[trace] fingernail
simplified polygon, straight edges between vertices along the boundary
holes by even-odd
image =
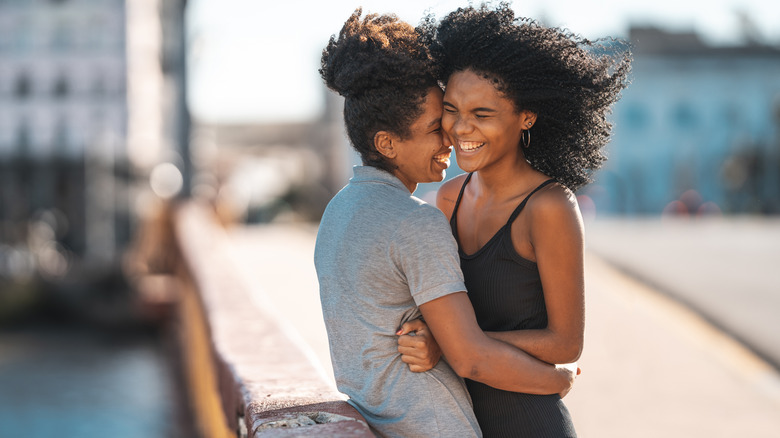
[[[400,329],[396,332],[396,335],[401,335],[403,331],[404,330]]]

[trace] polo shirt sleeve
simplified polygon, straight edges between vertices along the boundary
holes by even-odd
[[[440,210],[428,204],[423,204],[401,222],[391,245],[391,254],[396,265],[405,277],[410,291],[417,306],[449,294],[466,290],[456,244],[445,216]]]

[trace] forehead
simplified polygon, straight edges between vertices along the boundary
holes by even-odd
[[[422,105],[423,111],[419,118],[412,124],[412,128],[424,128],[440,119],[443,108],[442,105],[443,92],[437,88],[431,88],[429,92],[428,92]]]
[[[462,103],[473,103],[477,104],[490,103],[495,106],[500,105],[513,104],[496,87],[495,80],[480,74],[476,73],[471,70],[466,70],[453,73],[450,77],[447,84],[445,96],[445,101],[454,104],[453,100]]]

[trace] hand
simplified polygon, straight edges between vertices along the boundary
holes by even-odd
[[[581,368],[575,363],[570,363],[568,364],[557,364],[556,369],[565,374],[569,380],[570,383],[568,387],[559,393],[560,397],[563,398],[569,393],[573,386],[575,380],[577,376],[581,374]]]
[[[409,369],[413,372],[424,372],[433,368],[438,362],[442,354],[438,344],[429,329],[425,322],[420,319],[416,319],[403,324],[396,334],[399,335],[398,342],[398,350],[401,355],[401,360],[409,365]]]

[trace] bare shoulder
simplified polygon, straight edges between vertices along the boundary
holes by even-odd
[[[560,184],[555,183],[549,185],[534,195],[529,201],[528,209],[534,222],[538,221],[547,222],[557,222],[562,220],[579,222],[581,220],[579,208],[576,196],[571,190]]]
[[[437,207],[445,214],[448,219],[452,216],[459,193],[468,174],[461,174],[443,183],[437,192],[436,203]]]

